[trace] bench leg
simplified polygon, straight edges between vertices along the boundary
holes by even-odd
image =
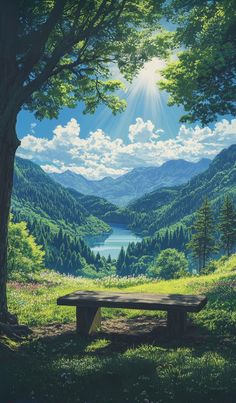
[[[89,335],[95,332],[98,327],[100,327],[101,323],[101,308],[83,307],[76,307],[76,329],[78,334],[85,335]]]
[[[179,337],[184,334],[186,327],[187,317],[187,313],[183,311],[173,310],[169,310],[167,314],[167,324],[168,332],[171,337]]]

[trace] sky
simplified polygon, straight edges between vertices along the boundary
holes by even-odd
[[[132,84],[125,83],[127,88],[125,92],[119,92],[119,95],[127,100],[127,109],[115,117],[106,106],[100,106],[94,115],[82,115],[83,106],[79,105],[74,109],[64,108],[57,119],[38,121],[31,112],[23,111],[19,113],[17,124],[18,135],[21,140],[21,146],[18,150],[18,155],[36,162],[47,172],[63,172],[69,169],[90,179],[100,179],[107,176],[117,177],[137,167],[150,166],[158,166],[170,159],[184,159],[190,161],[197,161],[202,158],[212,158],[223,149],[236,142],[236,119],[228,117],[220,120],[210,126],[202,127],[198,124],[190,125],[179,124],[179,119],[184,112],[182,108],[176,107],[169,107],[167,103],[168,95],[160,91],[157,85],[164,62],[156,58],[146,64]],[[112,75],[124,81],[115,69]]]

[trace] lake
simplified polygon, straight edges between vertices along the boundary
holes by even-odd
[[[104,235],[94,236],[89,237],[86,239],[87,243],[95,253],[99,252],[101,256],[108,257],[110,253],[112,259],[116,259],[118,256],[122,245],[126,251],[129,243],[141,241],[142,239],[136,235],[124,225],[113,224],[109,224],[112,229],[112,233]]]

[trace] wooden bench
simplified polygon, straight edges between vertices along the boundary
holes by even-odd
[[[77,291],[57,299],[57,305],[76,306],[77,333],[85,335],[91,334],[101,325],[101,307],[122,308],[148,310],[158,310],[167,311],[167,323],[168,331],[171,336],[178,337],[184,333],[186,325],[187,312],[198,312],[207,304],[207,297],[200,295],[161,294],[132,293],[124,292],[120,293],[116,292],[81,291]]]

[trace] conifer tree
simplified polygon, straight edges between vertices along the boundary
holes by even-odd
[[[228,195],[225,198],[224,203],[221,209],[220,216],[220,223],[219,227],[221,234],[220,241],[220,245],[226,252],[229,257],[232,252],[233,248],[236,243],[236,213],[232,201]]]
[[[193,232],[190,242],[187,245],[188,248],[192,250],[193,256],[198,259],[199,271],[206,266],[206,261],[210,254],[216,250],[214,235],[214,227],[213,216],[209,200],[206,198],[203,204],[197,212],[196,215],[196,219],[193,225],[194,234]]]
[[[123,245],[122,247],[119,254],[117,261],[116,267],[117,275],[121,276],[124,275],[125,261],[125,251]]]

